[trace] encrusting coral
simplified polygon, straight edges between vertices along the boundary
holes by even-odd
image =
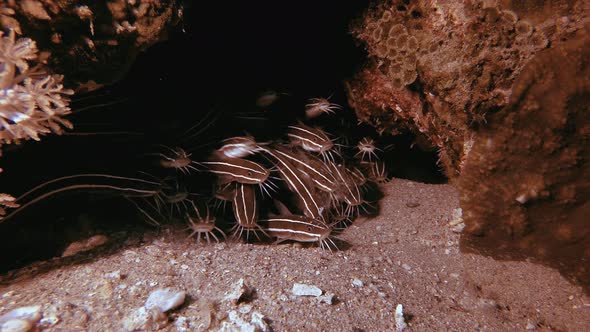
[[[365,67],[347,84],[349,100],[361,121],[375,126],[380,132],[394,134],[406,131],[413,133],[422,146],[438,150],[440,164],[449,179],[458,176],[479,128],[486,125],[487,118],[507,104],[512,84],[524,66],[537,52],[554,44],[558,44],[583,26],[583,22],[574,20],[570,16],[588,14],[588,10],[581,6],[572,6],[569,16],[557,16],[538,20],[535,15],[536,5],[531,9],[514,11],[503,1],[443,1],[425,0],[418,1],[396,0],[384,2],[371,8],[352,28],[352,32],[366,48],[369,58]],[[538,10],[545,12],[546,7]]]

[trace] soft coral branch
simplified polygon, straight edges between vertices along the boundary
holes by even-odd
[[[63,127],[72,129],[72,124],[62,117],[70,113],[68,95],[74,94],[72,90],[65,89],[61,83],[64,77],[58,75],[39,75],[38,67],[29,70],[29,61],[37,60],[37,50],[35,42],[28,38],[21,38],[15,41],[15,34],[12,30],[7,37],[0,30],[0,145],[29,139],[40,140],[39,135],[53,132],[59,134],[63,133]]]

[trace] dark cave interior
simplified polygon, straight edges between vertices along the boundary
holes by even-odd
[[[31,142],[18,146],[4,146],[2,190],[16,196],[45,181],[62,176],[84,173],[99,173],[140,177],[142,172],[152,172],[153,165],[144,157],[160,145],[177,146],[188,129],[195,124],[208,127],[182,147],[192,152],[194,159],[204,158],[220,139],[247,132],[261,139],[278,139],[287,124],[295,122],[309,97],[331,97],[331,101],[341,105],[347,104],[342,82],[353,75],[364,63],[366,56],[361,45],[356,43],[348,30],[350,22],[359,16],[370,4],[366,1],[300,1],[286,3],[267,0],[232,5],[222,2],[195,3],[186,9],[183,20],[176,31],[171,32],[167,41],[159,43],[140,55],[125,77],[117,83],[86,95],[74,95],[71,104],[75,129],[66,135],[44,137],[41,143]],[[38,260],[59,256],[68,243],[99,233],[138,232],[154,229],[139,218],[133,206],[116,195],[95,190],[62,192],[33,205],[5,223],[0,223],[0,271],[4,272]],[[390,175],[428,183],[442,183],[446,182],[437,165],[436,151],[422,151],[413,146],[413,137],[409,134],[392,137],[379,137],[372,128],[357,125],[353,110],[346,106],[337,116],[344,119],[336,124],[332,118],[320,119],[319,124],[335,136],[347,136],[353,143],[365,136],[378,137],[380,146],[394,146],[385,155]],[[269,90],[285,93],[269,110],[261,111],[255,108],[256,95]],[[60,183],[43,189],[42,193],[65,185]]]

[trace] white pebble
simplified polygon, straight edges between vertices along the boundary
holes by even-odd
[[[140,308],[132,310],[122,321],[122,327],[124,331],[149,330],[157,330],[162,328],[168,324],[168,317],[161,311],[156,307],[149,310],[144,307],[140,307]]]
[[[312,285],[308,285],[299,283],[295,283],[292,289],[292,293],[296,296],[314,296],[318,297],[318,296],[322,295],[322,290],[317,287]]]
[[[155,290],[150,294],[146,302],[145,306],[148,310],[155,307],[164,312],[174,309],[180,306],[185,300],[186,292],[182,291],[178,291],[171,288],[164,288]]]
[[[0,317],[0,324],[12,320],[23,320],[35,323],[41,318],[41,307],[38,305],[32,306],[23,307],[12,310],[5,314]]]
[[[242,314],[247,314],[252,310],[252,306],[248,304],[243,304],[245,305],[241,305],[238,307],[238,311]]]
[[[105,275],[106,278],[110,278],[119,280],[123,279],[123,277],[120,272],[121,271],[117,270],[106,274]]]
[[[353,279],[352,284],[354,285],[352,286],[358,287],[362,287],[364,285],[362,281],[358,279]]]
[[[252,324],[257,327],[259,331],[264,332],[270,331],[270,328],[265,320],[265,316],[258,312],[253,312],[251,315],[251,324]]]
[[[328,292],[328,293],[325,294],[318,297],[317,298],[318,302],[321,303],[325,303],[329,305],[332,305],[333,303],[334,296],[333,294]]]
[[[33,327],[33,323],[25,320],[17,319],[12,319],[14,320],[9,320],[1,324],[0,325],[0,331],[3,332],[26,332],[30,331]]]
[[[405,320],[403,314],[403,308],[402,304],[398,304],[396,308],[395,315],[394,314],[396,325],[396,327],[398,331],[403,331],[406,327],[407,329],[407,323],[406,325]]]

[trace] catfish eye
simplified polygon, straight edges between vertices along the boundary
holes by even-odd
[[[307,231],[311,232],[313,230],[311,226],[308,226],[307,229]]]
[[[252,172],[250,171],[248,171],[247,174],[248,176],[252,176]]]

